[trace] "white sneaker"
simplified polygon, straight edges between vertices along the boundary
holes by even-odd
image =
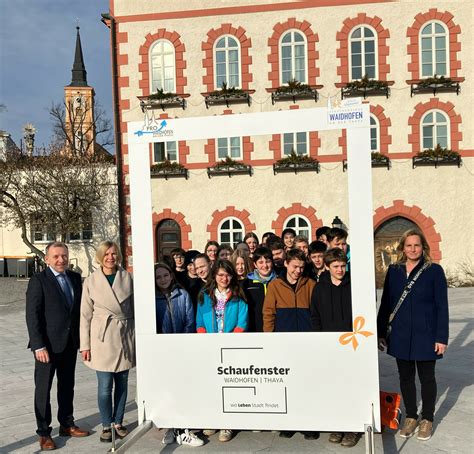
[[[221,442],[227,442],[231,440],[233,435],[233,431],[229,429],[221,429],[219,435],[218,440]]]
[[[168,428],[162,440],[162,443],[166,445],[173,444],[175,441],[175,436],[174,429],[170,428],[169,430]]]
[[[177,432],[176,437],[176,442],[180,445],[185,445],[193,447],[198,447],[203,445],[204,441],[198,437],[198,436],[191,432],[187,429],[186,429],[181,433]]]

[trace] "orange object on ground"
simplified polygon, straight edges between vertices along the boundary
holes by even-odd
[[[400,420],[401,412],[400,410],[401,398],[400,394],[396,393],[391,393],[380,391],[380,399],[381,421],[382,426],[388,427],[392,429],[398,429]]]

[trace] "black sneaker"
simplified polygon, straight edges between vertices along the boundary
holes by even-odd
[[[284,438],[290,438],[296,433],[293,431],[280,431],[279,433],[279,437]]]
[[[320,432],[316,431],[306,431],[301,433],[304,435],[304,440],[315,440],[319,439],[320,435]]]

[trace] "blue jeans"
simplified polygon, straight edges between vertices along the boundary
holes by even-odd
[[[110,427],[112,423],[121,424],[123,420],[128,389],[128,380],[129,370],[115,373],[113,372],[108,372],[96,371],[98,380],[98,405],[101,417],[103,427]],[[112,407],[112,388],[114,384],[113,405],[113,410]]]

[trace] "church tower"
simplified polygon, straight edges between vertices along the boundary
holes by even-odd
[[[94,89],[87,84],[87,77],[82,50],[79,26],[76,26],[77,31],[75,53],[74,61],[72,69],[72,79],[70,84],[64,87],[65,95],[65,127],[68,139],[67,142],[67,151],[73,154],[93,154],[95,145],[94,140],[95,135],[94,112]]]

